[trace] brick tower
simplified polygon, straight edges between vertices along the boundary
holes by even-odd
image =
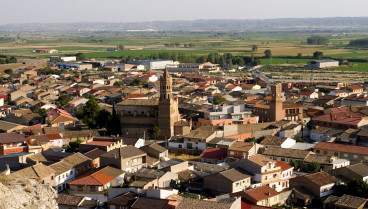
[[[161,75],[160,82],[160,95],[158,109],[158,125],[160,129],[160,135],[165,138],[168,139],[172,136],[174,135],[174,126],[175,122],[177,122],[179,117],[178,108],[178,102],[177,97],[172,96],[172,78],[169,74],[167,70],[166,69],[162,77]]]
[[[280,84],[278,85],[271,86],[271,90],[272,98],[270,102],[270,111],[269,116],[270,122],[273,121],[278,121],[282,120],[284,116],[282,106],[282,101],[281,96],[282,88]]]

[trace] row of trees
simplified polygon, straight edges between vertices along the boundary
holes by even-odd
[[[349,46],[356,47],[368,47],[368,38],[363,38],[365,39],[360,39],[352,40],[349,42]]]
[[[178,42],[174,42],[176,43],[165,43],[164,46],[167,47],[179,47],[183,45],[184,48],[192,48],[196,46],[192,43],[188,43],[182,44]]]
[[[9,56],[11,57],[4,55],[0,55],[0,64],[6,64],[15,63],[17,62],[17,58],[13,56]]]
[[[313,37],[308,37],[307,40],[307,44],[314,45],[323,45],[328,43],[329,42],[329,38],[320,36],[311,36]]]

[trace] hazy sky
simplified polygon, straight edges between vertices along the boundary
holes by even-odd
[[[0,24],[21,23],[30,23],[39,22],[43,23],[58,22],[136,22],[162,20],[184,20],[207,19],[254,19],[287,18],[322,17],[355,17],[368,16],[368,0],[258,0],[11,0],[1,0],[0,13]]]

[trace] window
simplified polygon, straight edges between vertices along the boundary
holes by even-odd
[[[320,153],[320,150],[316,150],[316,153]]]
[[[133,161],[135,163],[137,163],[137,158],[134,158]]]
[[[358,158],[358,155],[353,155],[354,158]]]
[[[348,157],[348,155],[349,154],[345,153],[344,152],[343,157]]]
[[[327,151],[323,151],[323,154],[327,154]]]
[[[82,186],[78,186],[78,191],[83,191],[83,187]]]
[[[274,199],[275,203],[277,200],[277,196],[275,196]]]
[[[54,176],[51,176],[51,180],[54,180]]]
[[[368,156],[364,156],[364,160],[368,160]]]
[[[267,176],[266,177],[265,175],[264,180],[267,180]]]
[[[338,156],[338,152],[336,152],[335,151],[334,156]]]
[[[129,161],[128,162],[127,160],[126,165],[129,165]]]

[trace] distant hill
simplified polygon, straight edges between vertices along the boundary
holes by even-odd
[[[132,22],[120,23],[52,23],[39,23],[17,24],[0,25],[0,31],[128,31],[132,30],[137,31],[216,31],[282,31],[286,30],[303,31],[307,30],[316,31],[347,31],[351,30],[356,31],[368,31],[368,17],[335,17],[331,18],[285,18],[281,19],[233,20],[231,19],[227,20],[223,19],[213,20],[175,21]]]

